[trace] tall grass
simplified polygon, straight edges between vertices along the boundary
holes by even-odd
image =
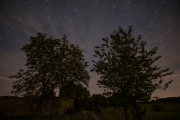
[[[180,120],[180,103],[162,103],[154,102],[156,103],[151,103],[141,104],[142,109],[143,108],[146,108],[146,113],[143,118],[142,120]],[[120,109],[115,109],[111,107],[112,108],[101,109],[101,114],[103,115],[104,119],[105,120],[124,120],[123,110],[122,108]],[[161,110],[160,108],[158,111],[154,111],[152,110],[152,106],[160,106]],[[130,114],[129,112],[130,120],[134,120],[132,114],[131,116],[131,112]]]
[[[146,108],[146,113],[144,117],[143,116],[143,120],[180,120],[180,103],[161,103],[155,102],[153,103],[145,103],[141,104],[142,109],[143,108]],[[121,108],[116,109],[112,107],[107,107],[109,108],[100,109],[96,111],[91,111],[93,114],[94,112],[99,119],[100,120],[124,120],[124,118],[123,109]],[[91,113],[81,111],[77,113],[65,115],[46,115],[41,116],[40,120],[93,120],[93,117]],[[33,116],[7,116],[3,118],[1,116],[0,120],[33,120]],[[158,111],[152,111],[152,106],[155,105],[162,106],[163,108],[162,110]],[[129,111],[130,120],[134,120],[133,117]]]

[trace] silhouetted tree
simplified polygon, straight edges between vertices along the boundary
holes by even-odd
[[[39,118],[41,112],[41,108],[44,98],[50,93],[61,86],[68,83],[80,84],[82,83],[86,85],[88,85],[89,80],[90,78],[88,72],[86,71],[86,67],[88,67],[88,63],[84,60],[84,57],[82,53],[83,51],[79,49],[79,47],[69,43],[66,36],[64,35],[62,39],[56,39],[52,37],[46,38],[47,35],[43,33],[37,33],[37,37],[31,37],[31,42],[22,47],[22,51],[24,51],[26,55],[27,59],[27,63],[25,65],[27,66],[27,70],[23,70],[21,69],[16,75],[8,77],[11,78],[15,78],[18,80],[13,83],[13,89],[12,93],[15,93],[15,95],[27,96],[31,96],[39,98],[38,99],[36,107],[36,115],[35,119]]]
[[[81,85],[75,85],[74,88],[75,97],[74,102],[74,107],[76,110],[77,111],[81,110],[81,109],[86,107],[88,100],[90,96],[90,92],[86,89],[88,88],[86,88]]]
[[[104,108],[108,106],[108,101],[106,97],[101,94],[93,94],[90,99],[91,105],[90,107],[94,109]]]
[[[111,96],[107,98],[110,106],[111,106],[115,108],[119,108],[123,106],[122,101],[122,100],[119,96],[119,94],[113,93],[112,96]]]
[[[60,87],[59,92],[59,97],[63,99],[73,99],[75,96],[74,88],[75,84],[73,83],[66,83],[68,84],[64,84]]]
[[[86,88],[81,85],[75,85],[74,89],[75,91],[75,97],[77,97],[81,99],[90,97],[90,93],[88,89],[87,91],[87,88]]]
[[[164,98],[160,98],[156,100],[159,102],[180,102],[180,97],[168,97]]]
[[[136,113],[138,113],[137,110],[141,110],[135,105],[137,101],[145,101],[149,100],[152,93],[157,89],[161,88],[166,89],[172,80],[162,86],[163,81],[163,77],[167,76],[172,74],[174,72],[169,72],[169,69],[161,69],[154,64],[157,60],[161,58],[161,56],[154,57],[157,52],[158,48],[156,47],[149,51],[145,49],[146,42],[141,40],[140,34],[136,40],[132,35],[132,26],[130,26],[128,31],[124,31],[120,26],[118,30],[119,31],[115,31],[110,35],[110,39],[106,37],[102,39],[104,43],[99,46],[95,46],[95,53],[94,57],[98,59],[97,61],[92,61],[94,66],[91,71],[96,71],[101,77],[98,81],[98,85],[109,91],[105,91],[106,93],[111,94],[116,93],[122,99],[124,111],[125,119],[127,120],[129,119],[128,115],[128,111],[130,107],[136,106]]]

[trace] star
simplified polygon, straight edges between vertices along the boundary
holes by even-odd
[[[154,47],[159,47],[157,55],[162,55],[163,61],[157,62],[156,65],[162,68],[170,68],[175,74],[171,76],[175,82],[168,88],[169,92],[161,91],[159,97],[177,96],[179,95],[178,91],[180,91],[180,82],[178,82],[180,74],[180,57],[179,53],[180,49],[180,33],[179,35],[180,27],[179,16],[180,10],[179,12],[180,5],[178,0],[171,2],[167,0],[160,1],[158,0],[150,1],[152,0],[142,0],[136,1],[130,0],[126,1],[116,0],[117,1],[107,0],[103,1],[81,0],[71,1],[65,0],[53,1],[55,0],[33,1],[22,0],[16,1],[4,1],[1,2],[0,21],[0,68],[1,73],[0,76],[9,76],[17,73],[18,70],[22,68],[25,69],[26,57],[24,57],[24,52],[20,49],[25,45],[30,43],[30,37],[35,36],[39,32],[47,33],[47,36],[51,36],[55,38],[62,38],[63,35],[66,35],[70,43],[77,45],[83,50],[83,54],[87,62],[89,62],[89,69],[93,67],[91,60],[94,60],[93,53],[94,55],[94,46],[100,45],[102,42],[101,38],[108,37],[120,26],[124,29],[127,30],[130,25],[133,25],[133,35],[136,40],[138,35],[142,35],[142,40],[146,41],[148,50]],[[101,93],[104,91],[96,85],[99,76],[95,73],[89,72],[91,78],[88,89],[91,94],[96,93]],[[11,80],[7,77],[1,77],[0,82],[0,88],[5,88],[5,90],[0,92],[0,96],[7,95],[13,95],[8,92],[12,89],[13,80]]]

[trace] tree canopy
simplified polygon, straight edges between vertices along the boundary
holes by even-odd
[[[86,71],[86,67],[88,67],[88,62],[85,61],[82,53],[83,51],[79,49],[79,47],[69,43],[66,36],[65,37],[64,35],[62,39],[55,39],[52,37],[46,38],[46,34],[40,33],[38,33],[36,37],[31,37],[31,43],[24,46],[23,45],[22,51],[24,51],[26,55],[27,59],[27,63],[24,65],[28,66],[26,71],[21,69],[16,75],[10,76],[10,78],[16,78],[17,80],[18,81],[14,82],[13,89],[12,93],[15,93],[17,95],[22,94],[20,95],[26,96],[37,95],[37,96],[41,95],[46,94],[46,92],[54,90],[54,89],[59,87],[60,85],[67,84],[67,82],[71,82],[76,84],[80,84],[82,83],[88,86],[88,82],[90,78],[88,72]]]
[[[67,83],[79,84],[83,84],[88,85],[88,84],[90,77],[86,69],[88,66],[88,62],[86,62],[82,53],[83,52],[79,47],[69,43],[66,36],[64,35],[62,39],[58,39],[51,37],[47,37],[47,34],[38,32],[36,37],[30,37],[31,40],[30,43],[22,47],[22,51],[25,52],[27,60],[25,66],[27,66],[27,70],[24,70],[20,69],[20,71],[15,75],[8,77],[11,78],[15,78],[18,80],[13,83],[13,88],[12,93],[15,93],[15,95],[28,96],[36,96],[41,98],[38,103],[39,107],[40,108],[43,98],[56,89]]]
[[[130,26],[128,31],[124,31],[120,26],[118,31],[114,31],[110,36],[110,38],[106,37],[102,39],[104,43],[99,46],[95,46],[94,55],[97,59],[97,61],[92,60],[94,67],[90,70],[97,72],[100,76],[98,83],[99,87],[105,88],[105,94],[115,95],[121,97],[124,107],[125,118],[128,119],[127,111],[130,107],[136,106],[136,101],[146,101],[150,99],[152,93],[157,89],[161,88],[166,89],[172,80],[162,86],[163,81],[163,77],[167,76],[172,74],[174,72],[169,72],[169,69],[162,69],[154,64],[157,60],[161,58],[161,56],[154,56],[157,52],[158,48],[156,47],[149,51],[145,49],[146,44],[147,42],[141,40],[141,36],[140,34],[136,40],[132,35],[132,26]]]

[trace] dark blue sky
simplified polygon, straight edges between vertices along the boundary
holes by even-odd
[[[25,68],[24,65],[26,61],[24,53],[19,49],[30,41],[29,36],[35,36],[37,32],[43,32],[56,38],[61,38],[65,34],[70,42],[80,46],[84,53],[86,60],[89,61],[89,68],[92,68],[91,60],[93,59],[93,47],[102,43],[101,38],[105,37],[109,37],[110,34],[120,26],[126,30],[131,25],[133,25],[133,34],[136,38],[140,33],[142,36],[142,40],[147,41],[147,49],[150,49],[156,46],[159,48],[157,55],[161,55],[162,57],[156,64],[164,68],[169,68],[176,73],[164,79],[166,80],[173,79],[174,81],[167,90],[157,90],[152,96],[168,97],[169,96],[180,96],[180,44],[180,0],[1,0],[0,3],[0,96],[10,95],[12,84],[15,80],[10,80],[7,76],[16,74],[20,68]],[[91,93],[102,93],[102,90],[96,85],[99,77],[94,73],[90,73],[91,79],[89,85],[89,89]]]

